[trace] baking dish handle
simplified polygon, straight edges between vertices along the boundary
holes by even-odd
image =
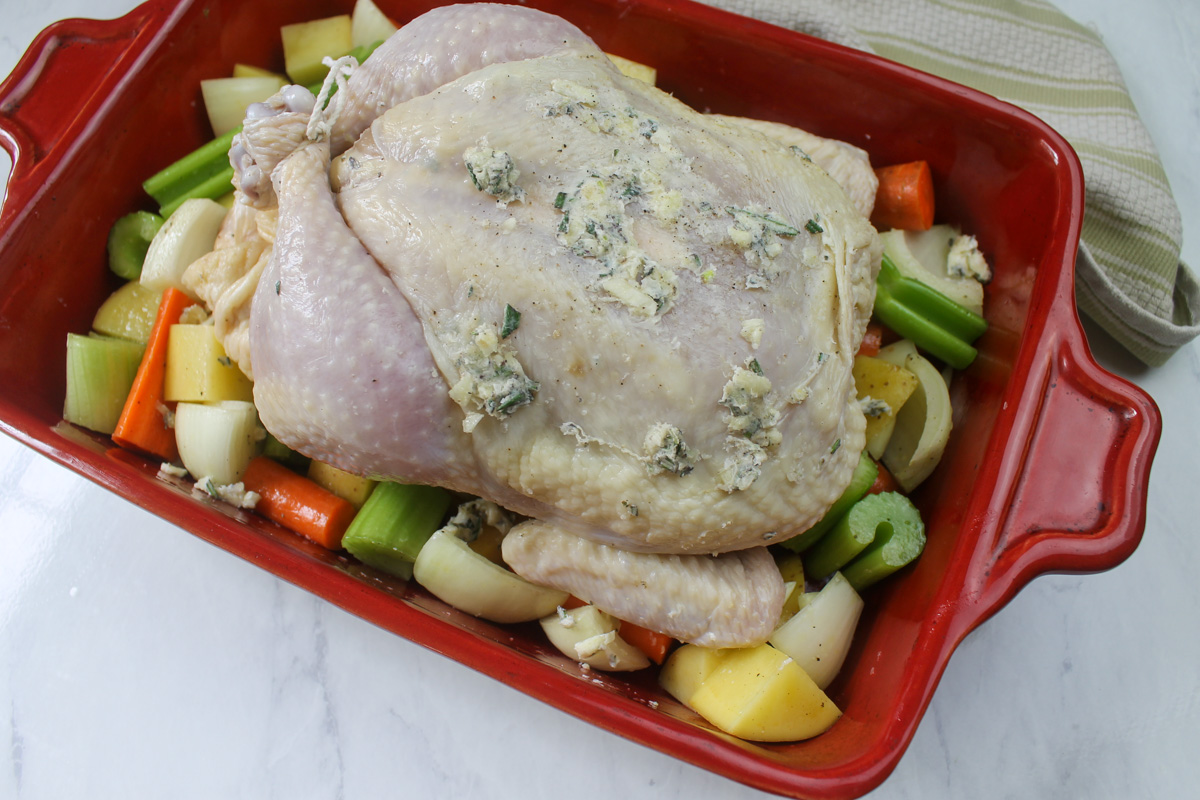
[[[50,25],[37,36],[7,79],[0,86],[0,144],[8,153],[13,162],[5,196],[4,213],[6,217],[25,205],[68,151],[79,129],[89,124],[107,98],[132,71],[130,61],[140,58],[175,11],[167,0],[150,0],[117,20],[67,19]]]
[[[977,581],[972,594],[978,608],[970,627],[986,618],[1037,575],[1052,572],[1098,572],[1115,567],[1134,551],[1145,527],[1148,474],[1161,430],[1161,414],[1150,396],[1132,384],[1101,369],[1092,358],[1077,324],[1051,330],[1041,343],[1018,402],[1009,441],[1024,445],[1005,447],[1006,457],[1000,464],[997,485],[1008,489],[994,495],[987,513],[995,520],[992,548],[980,548],[972,573]]]

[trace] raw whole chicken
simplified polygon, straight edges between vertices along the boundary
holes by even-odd
[[[880,250],[876,233],[842,187],[782,130],[696,112],[662,91],[623,76],[591,39],[562,19],[522,7],[479,4],[439,8],[405,26],[359,68],[334,65],[339,88],[326,107],[287,89],[250,113],[232,152],[241,203],[272,215],[271,248],[248,312],[249,362],[262,423],[281,441],[306,454],[363,475],[441,485],[487,498],[527,518],[504,541],[504,558],[519,575],[575,593],[618,616],[696,643],[728,647],[765,641],[778,618],[784,585],[766,547],[810,528],[846,487],[864,444],[864,419],[855,398],[851,365],[870,314]],[[864,157],[838,149],[850,174],[870,174]]]

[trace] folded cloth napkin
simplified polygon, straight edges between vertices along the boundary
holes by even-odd
[[[975,88],[1021,107],[1046,121],[1069,141],[1080,157],[1085,175],[1085,216],[1076,267],[1077,305],[1146,364],[1160,365],[1176,350],[1200,334],[1200,288],[1193,273],[1180,260],[1182,221],[1156,150],[1134,107],[1115,61],[1096,34],[1041,0],[702,0],[708,4],[879,55]]]

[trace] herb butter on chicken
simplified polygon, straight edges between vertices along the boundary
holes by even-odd
[[[692,642],[716,647],[765,641],[777,621],[785,589],[765,544],[785,540],[815,524],[848,483],[865,441],[850,368],[872,307],[879,252],[877,235],[863,215],[874,191],[865,157],[846,145],[826,148],[867,199],[865,210],[796,141],[787,128],[701,114],[655,88],[623,76],[598,47],[570,23],[528,8],[468,4],[435,10],[402,28],[360,68],[334,67],[350,74],[324,110],[287,90],[252,111],[233,151],[241,204],[227,224],[269,240],[244,327],[250,339],[244,359],[264,425],[284,444],[359,474],[441,485],[490,499],[527,518],[503,542],[504,559],[527,579],[569,591],[618,616]]]

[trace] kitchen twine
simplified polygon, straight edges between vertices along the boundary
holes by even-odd
[[[1156,149],[1138,115],[1116,63],[1095,32],[1071,20],[1050,3],[1034,0],[701,0],[718,7],[882,56],[982,91],[1034,113],[1064,136],[1079,155],[1085,177],[1085,215],[1076,265],[1077,305],[1147,365],[1159,365],[1200,333],[1200,285],[1180,256],[1182,234],[1180,214]]]

